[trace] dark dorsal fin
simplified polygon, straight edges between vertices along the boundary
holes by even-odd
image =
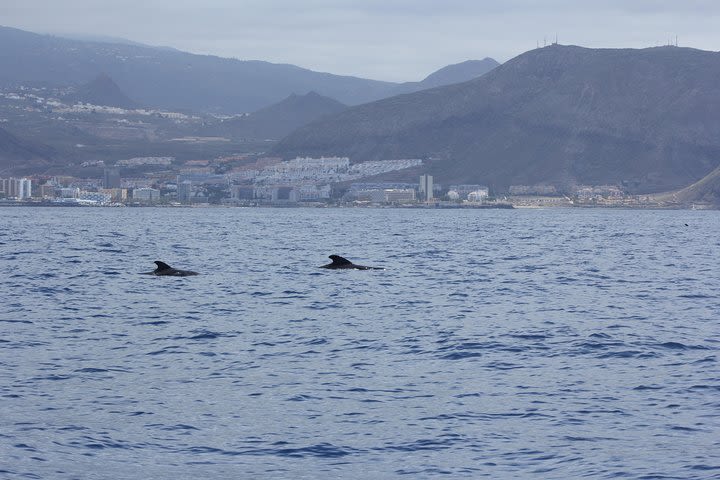
[[[157,266],[157,270],[161,270],[159,271],[165,270],[173,268],[161,261],[156,261],[154,262]]]
[[[332,265],[336,266],[343,265],[347,265],[352,264],[352,262],[340,256],[336,255],[330,255],[329,257],[332,261]]]

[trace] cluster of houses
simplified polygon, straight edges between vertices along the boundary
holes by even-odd
[[[345,187],[339,188],[330,184],[270,185],[234,185],[225,183],[220,190],[222,194],[219,203],[233,205],[285,205],[301,203],[327,202],[332,199],[349,204],[409,204],[434,202],[441,199],[457,202],[483,203],[489,195],[487,187],[476,185],[453,185],[445,194],[441,186],[433,183],[432,175],[422,175],[418,183],[352,183]],[[110,206],[128,204],[154,204],[165,203],[196,204],[211,203],[207,193],[208,185],[196,184],[189,180],[183,180],[178,176],[177,182],[164,182],[160,184],[120,179],[119,168],[106,168],[102,181],[79,182],[69,177],[53,177],[39,184],[28,178],[18,178],[0,179],[0,199],[19,201],[41,201],[68,204]]]
[[[142,165],[171,165],[176,160],[172,157],[137,157],[116,162],[115,166],[105,167],[104,163],[90,165],[104,167],[102,180],[82,180],[58,177],[47,179],[13,178],[0,179],[0,199],[23,201],[49,201],[58,203],[90,205],[167,204],[284,205],[304,203],[327,203],[331,201],[356,205],[395,204],[424,204],[442,202],[473,205],[486,203],[490,198],[489,188],[483,185],[471,184],[450,185],[446,188],[434,183],[432,175],[420,175],[418,183],[378,182],[362,182],[363,179],[389,172],[422,166],[422,159],[404,159],[364,162],[352,165],[348,157],[301,157],[287,161],[259,158],[252,166],[246,163],[221,173],[215,167],[233,162],[237,158],[217,159],[211,166],[207,160],[187,161],[174,178],[157,177],[153,178],[122,179],[120,168]],[[555,186],[547,185],[514,185],[509,188],[510,198],[519,199],[520,205],[534,198],[543,205],[550,205],[555,200],[572,203],[571,199],[558,193]],[[573,195],[576,201],[588,202],[598,198],[622,198],[624,194],[618,187],[610,185],[577,187]]]

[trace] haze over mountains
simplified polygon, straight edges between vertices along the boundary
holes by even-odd
[[[244,113],[254,111],[277,102],[293,93],[301,95],[313,91],[349,105],[354,105],[390,96],[399,88],[407,90],[423,88],[420,81],[416,86],[317,72],[290,65],[276,64],[260,61],[246,61],[186,53],[177,50],[124,43],[95,42],[41,35],[6,27],[0,27],[0,85],[32,82],[53,85],[83,85],[102,74],[108,75],[131,100],[145,106],[169,109],[182,109],[200,112]],[[455,76],[445,77],[444,81],[457,82],[469,79],[467,70],[457,70]]]
[[[333,99],[319,95],[315,91],[304,95],[293,94],[280,102],[264,108],[245,116],[230,119],[204,129],[203,133],[207,135],[216,135],[234,138],[281,139],[300,127],[326,116],[345,110],[347,106]]]
[[[139,107],[137,103],[133,101],[124,94],[118,86],[107,74],[102,73],[93,80],[77,88],[74,92],[62,99],[72,103],[85,103],[95,105],[101,105],[117,107],[127,109],[131,109]]]
[[[713,198],[718,174],[699,182],[720,164],[720,54],[686,48],[598,49],[554,45],[526,52],[500,66],[492,59],[464,62],[441,69],[420,82],[390,83],[314,72],[293,66],[194,55],[165,48],[63,39],[0,27],[0,86],[38,84],[61,86],[68,104],[78,101],[124,107],[162,107],[187,113],[168,115],[152,111],[116,116],[45,104],[27,89],[23,107],[16,104],[10,89],[0,101],[0,167],[44,168],[50,159],[57,163],[148,154],[198,157],[258,150],[286,158],[298,156],[349,156],[353,162],[406,158],[424,158],[423,173],[435,174],[436,182],[486,184],[496,193],[507,192],[510,185],[552,185],[565,192],[578,185],[617,185],[630,194],[673,191],[700,182],[682,198]],[[252,113],[223,120],[206,112]],[[408,171],[405,179],[397,171],[392,179],[414,181],[417,171]],[[202,143],[202,137],[226,136],[213,144]]]
[[[501,64],[492,58],[487,57],[482,60],[470,60],[460,63],[446,66],[432,73],[420,82],[407,82],[400,85],[394,92],[395,94],[410,93],[431,88],[458,83],[482,76],[496,67]]]
[[[391,98],[358,106],[299,129],[281,142],[274,152],[288,158],[294,155],[348,155],[356,161],[386,158],[432,158],[430,171],[445,182],[476,182],[490,185],[495,191],[507,191],[508,185],[548,183],[564,188],[579,184],[618,184],[630,191],[649,192],[681,188],[705,176],[720,163],[720,54],[686,48],[666,47],[643,49],[596,49],[556,45],[523,53],[476,80]]]
[[[48,165],[55,152],[48,146],[36,143],[32,143],[21,139],[0,127],[0,176],[7,169],[14,166],[20,161],[25,168],[42,168]]]
[[[230,154],[278,139],[305,124],[346,107],[338,98],[349,104],[390,96],[399,91],[415,91],[438,79],[436,74],[421,82],[391,83],[315,72],[290,65],[280,65],[259,61],[246,61],[191,54],[164,47],[152,47],[120,39],[71,39],[37,34],[0,26],[0,123],[5,131],[0,137],[0,164],[8,171],[21,172],[44,171],[45,164],[66,165],[70,163],[103,159],[111,161],[118,156],[155,155],[197,156],[201,149],[200,144],[183,144],[175,141],[185,136],[220,135],[239,140],[242,146],[232,141],[206,148],[205,154]],[[454,65],[442,70],[443,82],[464,81],[496,66],[492,59]],[[101,108],[83,110],[70,107],[77,103],[133,109],[141,107],[147,112],[116,114]],[[215,113],[252,114],[220,122]],[[155,109],[181,114],[165,115]]]

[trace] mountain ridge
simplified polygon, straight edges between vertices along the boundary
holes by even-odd
[[[95,105],[100,105],[130,109],[137,108],[138,104],[126,96],[110,76],[104,73],[101,73],[91,81],[77,88],[75,92],[63,99],[73,102],[80,102]]]
[[[423,85],[423,89],[431,88],[464,82],[482,76],[495,68],[501,64],[489,56],[481,60],[468,60],[455,64],[445,66],[430,74],[419,83]]]
[[[479,77],[491,71],[500,64],[492,58],[487,57],[482,60],[469,60],[455,64],[448,65],[433,72],[418,82],[406,82],[401,84],[392,92],[397,95],[407,93],[412,93],[423,90],[432,88],[466,82]]]
[[[654,198],[655,201],[686,206],[697,204],[708,204],[714,207],[720,207],[720,167],[717,167],[707,175],[698,181],[678,191],[656,195]]]
[[[64,37],[38,34],[14,28],[0,26],[0,84],[19,84],[25,82],[50,83],[60,86],[85,84],[102,72],[108,74],[126,95],[134,101],[149,107],[232,114],[251,112],[280,101],[292,93],[303,94],[313,91],[349,105],[357,105],[396,94],[400,84],[349,76],[313,71],[294,65],[193,54],[165,47],[153,47],[128,41],[121,43],[79,40]]]
[[[676,47],[641,49],[587,49],[582,47],[555,45],[524,53],[478,78],[464,83],[430,89],[357,106],[294,132],[280,142],[273,151],[280,156],[345,154],[355,161],[388,158],[426,158],[437,181],[491,184],[497,191],[504,191],[512,184],[551,183],[565,188],[584,183],[612,183],[625,185],[629,191],[665,191],[684,186],[705,175],[720,162],[720,118],[716,113],[720,107],[720,88],[715,80],[720,74],[720,54]]]
[[[220,124],[208,127],[204,133],[208,135],[221,135],[236,138],[241,137],[259,139],[278,139],[283,137],[300,127],[324,116],[344,110],[347,106],[338,101],[312,91],[304,95],[293,94],[279,102],[244,116],[224,121]]]
[[[293,92],[304,93],[315,90],[322,94],[355,104],[382,97],[397,84],[312,71],[294,65],[270,63],[257,60],[239,60],[136,45],[81,41],[33,33],[8,27],[0,27],[0,82],[6,83],[55,81],[57,85],[85,84],[102,72],[108,74],[130,98],[139,103],[153,107],[234,113],[253,111],[276,102]],[[238,88],[238,81],[242,81],[245,88]]]

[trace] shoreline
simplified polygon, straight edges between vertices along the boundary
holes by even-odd
[[[437,204],[395,205],[367,205],[306,203],[282,204],[174,204],[132,204],[94,205],[66,202],[28,202],[0,201],[0,207],[16,208],[20,207],[33,208],[45,207],[52,208],[151,208],[174,209],[233,208],[275,208],[279,209],[310,208],[345,209],[349,208],[366,209],[409,209],[416,210],[420,209],[437,210],[535,210],[558,209],[612,209],[635,210],[720,210],[720,206],[706,204],[678,205],[608,205],[586,204],[540,205],[516,205],[509,203],[469,205]]]

